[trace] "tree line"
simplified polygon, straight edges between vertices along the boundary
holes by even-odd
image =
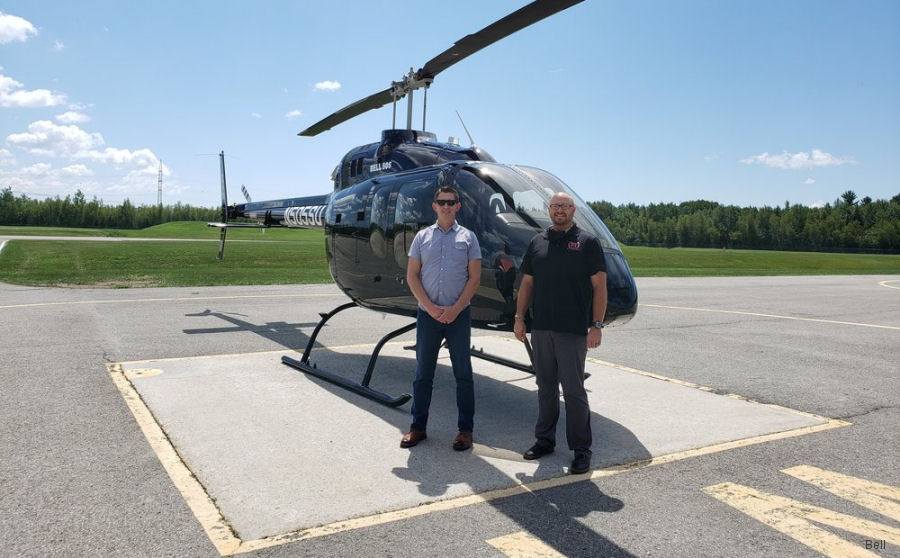
[[[869,197],[858,199],[853,191],[848,190],[832,203],[819,207],[810,207],[785,203],[784,207],[740,207],[702,200],[685,202],[638,205],[632,203],[617,206],[605,201],[588,203],[619,241],[627,245],[762,249],[800,251],[849,251],[900,252],[900,193],[889,200],[873,200]]]
[[[617,240],[627,245],[795,250],[800,251],[867,251],[900,252],[900,193],[889,200],[858,199],[854,192],[848,190],[833,202],[821,207],[810,207],[785,203],[784,207],[740,207],[701,200],[685,202],[638,205],[632,203],[615,206],[607,201],[589,202],[590,206],[603,220]],[[195,207],[183,204],[134,206],[128,199],[118,206],[105,204],[96,198],[88,201],[79,189],[74,195],[36,200],[23,195],[15,196],[8,186],[0,192],[0,225],[17,225],[139,229],[172,221],[213,221],[221,218],[220,209]]]
[[[23,194],[16,197],[8,186],[0,192],[0,225],[58,226],[65,227],[139,229],[173,221],[213,221],[221,219],[221,209],[211,208],[200,208],[178,203],[174,205],[147,205],[135,206],[126,198],[121,205],[107,205],[95,197],[88,202],[80,189],[72,196],[49,198],[42,200],[32,199]]]

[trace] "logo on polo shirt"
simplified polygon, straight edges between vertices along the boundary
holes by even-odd
[[[572,241],[568,242],[568,248],[569,250],[578,251],[581,249],[581,243],[578,241]]]

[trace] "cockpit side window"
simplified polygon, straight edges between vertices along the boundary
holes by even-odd
[[[431,225],[435,220],[435,214],[431,206],[432,201],[437,182],[435,176],[408,181],[401,184],[397,194],[394,217],[394,256],[396,261],[401,267],[406,268],[409,248],[414,237],[421,228]]]
[[[551,192],[565,192],[571,195],[576,205],[575,222],[583,229],[588,231],[598,238],[605,249],[620,251],[618,245],[605,225],[591,208],[569,186],[553,175],[538,168],[522,166],[513,166],[515,170],[522,173],[535,183],[540,185],[543,190]],[[542,209],[546,213],[546,201]]]

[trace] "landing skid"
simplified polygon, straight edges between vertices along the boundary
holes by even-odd
[[[396,398],[373,389],[369,385],[378,355],[386,342],[415,328],[415,323],[409,324],[391,332],[384,336],[375,347],[371,356],[362,382],[357,382],[323,369],[317,368],[309,359],[312,348],[321,329],[330,318],[343,310],[357,306],[354,301],[340,306],[328,313],[320,313],[321,319],[311,335],[301,360],[297,360],[287,356],[282,356],[282,362],[287,365],[349,390],[372,400],[390,407],[397,407],[404,404],[411,398],[410,394],[405,393]]]
[[[397,407],[409,401],[412,396],[407,393],[394,397],[373,389],[369,385],[379,353],[387,342],[396,337],[412,330],[417,326],[414,322],[393,331],[382,337],[374,349],[371,356],[365,373],[361,383],[320,368],[310,362],[310,354],[317,338],[322,328],[329,319],[341,311],[358,306],[354,301],[342,305],[327,313],[320,313],[321,318],[310,337],[303,355],[300,360],[295,359],[288,356],[282,356],[282,363],[363,396],[367,398],[390,407]],[[529,373],[534,374],[533,365],[527,365],[501,357],[487,353],[472,346],[470,350],[472,356]],[[526,338],[525,345],[530,361],[533,362],[532,347]],[[404,347],[408,349],[415,347]]]

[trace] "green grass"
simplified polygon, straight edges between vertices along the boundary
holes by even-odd
[[[331,281],[325,254],[323,232],[318,230],[260,229],[229,229],[224,262],[216,261],[218,230],[197,222],[175,222],[139,230],[0,227],[0,235],[99,236],[175,239],[187,239],[179,242],[146,241],[112,242],[36,240],[9,242],[0,255],[0,281],[17,284],[43,286],[102,286],[116,288],[161,286],[189,286],[324,283]],[[841,274],[900,274],[900,255],[845,254],[767,251],[677,248],[622,247],[635,277],[734,276]]]
[[[185,221],[167,223],[138,230],[120,229],[101,229],[79,228],[12,226],[0,226],[0,235],[41,236],[89,236],[112,237],[154,238],[205,239],[211,240],[219,238],[219,230],[208,226],[204,222]],[[244,229],[229,229],[228,239],[243,240],[274,240],[291,241],[297,238],[297,230],[281,228],[259,229],[248,228]],[[308,233],[315,231],[298,231]],[[322,233],[318,231],[320,238]]]
[[[835,253],[771,251],[759,250],[729,250],[693,248],[654,248],[638,246],[623,246],[623,252],[634,275],[639,277],[736,276],[805,275],[900,274],[900,255],[847,254]]]
[[[154,238],[189,239],[176,242],[146,241],[111,242],[38,240],[10,241],[0,256],[0,281],[17,284],[44,286],[62,285],[66,286],[147,287],[314,283],[326,283],[331,281],[325,254],[323,232],[314,230],[259,229],[229,230],[224,261],[217,261],[218,242],[218,230],[206,227],[204,223],[173,223],[136,231],[102,231],[110,234],[94,234],[94,236],[128,236]],[[32,229],[32,235],[70,235],[79,229]],[[0,227],[0,234],[22,234],[19,227]]]

